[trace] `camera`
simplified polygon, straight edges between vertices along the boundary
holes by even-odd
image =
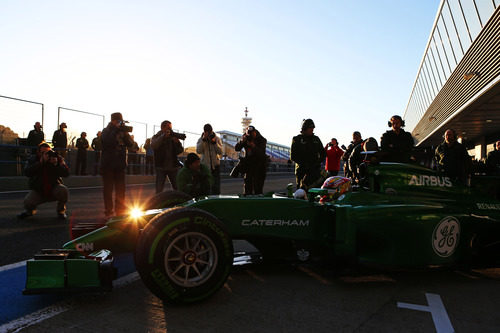
[[[245,157],[240,157],[239,160],[230,173],[230,176],[234,178],[237,178],[240,174],[244,175],[247,171],[247,162]]]
[[[174,131],[170,132],[170,135],[180,140],[184,140],[186,139],[186,135],[182,133],[172,132]]]
[[[213,132],[212,132],[208,135],[209,136],[203,139],[203,140],[209,142],[215,138],[216,134]]]
[[[125,132],[129,132],[129,133],[133,131],[133,127],[131,126],[126,125],[127,121],[121,121],[120,123],[120,127],[119,127],[121,131]]]
[[[48,153],[47,154],[49,158],[55,157],[56,159],[59,155],[56,151],[50,150],[46,152]]]

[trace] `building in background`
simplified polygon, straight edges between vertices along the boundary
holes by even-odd
[[[459,137],[469,149],[469,154],[479,160],[484,159],[489,151],[493,150],[493,143],[500,138],[500,0],[442,0],[410,95],[404,116],[407,129],[411,131],[419,147],[437,146],[443,139],[443,134],[447,128],[455,129]]]

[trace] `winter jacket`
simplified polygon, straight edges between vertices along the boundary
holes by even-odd
[[[131,146],[133,142],[129,134],[116,127],[110,122],[107,127],[103,129],[101,139],[102,137],[102,148],[101,171],[106,171],[123,170],[127,167],[126,154],[126,148]]]
[[[217,136],[215,136],[215,142],[211,141],[203,140],[201,136],[198,140],[196,148],[196,152],[201,155],[201,163],[213,170],[220,165],[220,160],[222,153],[222,143],[221,139]]]
[[[326,153],[326,157],[325,170],[330,171],[339,171],[340,169],[340,160],[344,153],[342,149],[341,149],[337,146],[331,146],[329,143],[325,148]]]
[[[182,168],[177,175],[177,184],[178,190],[186,193],[194,197],[210,194],[210,186],[212,185],[213,181],[210,170],[204,164],[200,164],[200,170],[198,171],[192,170],[186,165]]]
[[[52,140],[52,145],[53,143],[54,148],[67,148],[67,133],[64,131],[60,129],[54,132]]]
[[[383,159],[388,161],[406,163],[410,161],[410,155],[414,145],[414,140],[410,133],[400,129],[400,133],[398,135],[395,131],[391,130],[384,133],[381,138],[381,151],[389,154]]]
[[[153,136],[151,141],[151,145],[154,151],[154,157],[155,167],[160,168],[167,170],[172,170],[177,169],[180,165],[177,156],[183,152],[183,147],[179,140],[171,136],[167,136],[161,131]]]
[[[63,184],[62,177],[67,177],[69,174],[69,168],[64,164],[57,164],[56,166],[50,163],[41,163],[39,153],[30,158],[24,171],[26,176],[29,177],[29,188],[43,195],[48,196],[52,191],[53,187],[59,184]]]

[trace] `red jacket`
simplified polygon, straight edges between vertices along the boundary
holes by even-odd
[[[339,171],[340,169],[340,160],[344,153],[343,150],[336,146],[335,147],[328,144],[325,148],[326,154],[326,159],[325,170],[330,171]]]

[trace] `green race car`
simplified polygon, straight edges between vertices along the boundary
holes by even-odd
[[[143,209],[126,216],[112,218],[101,228],[88,232],[75,229],[79,236],[64,245],[63,249],[43,251],[27,262],[26,294],[58,290],[110,289],[114,278],[113,255],[121,253],[133,253],[136,268],[146,286],[159,298],[174,303],[186,303],[198,301],[208,297],[222,287],[229,275],[233,264],[233,239],[246,240],[255,246],[265,260],[292,258],[305,261],[312,258],[339,259],[352,263],[391,268],[406,269],[462,265],[489,265],[498,263],[500,244],[500,203],[498,199],[499,177],[475,176],[469,186],[462,186],[430,169],[411,164],[389,163],[374,163],[366,168],[361,186],[357,189],[343,194],[331,201],[319,201],[321,197],[330,195],[333,190],[313,188],[307,192],[308,199],[295,199],[290,191],[250,197],[221,195],[192,199],[180,192],[164,192],[152,198]]]

